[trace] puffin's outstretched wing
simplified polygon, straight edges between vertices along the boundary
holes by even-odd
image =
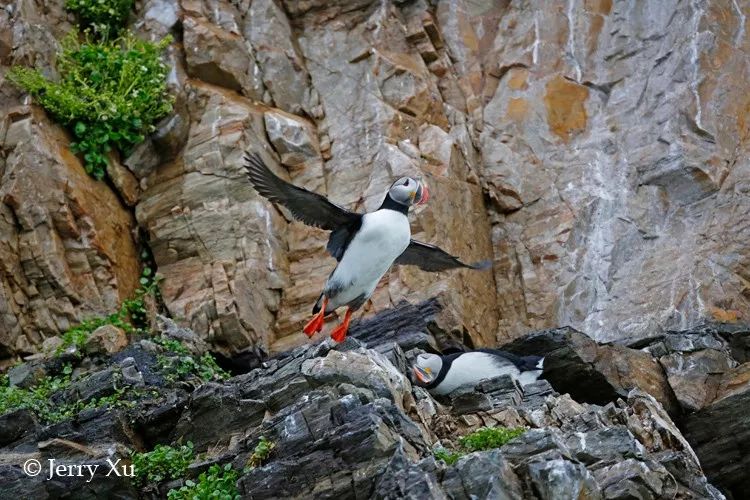
[[[332,203],[328,199],[321,195],[293,185],[276,176],[265,164],[257,153],[246,153],[244,157],[246,172],[251,182],[259,194],[271,201],[285,206],[295,218],[309,225],[327,230],[335,230],[341,227],[355,224],[361,219],[361,214],[349,211]]]
[[[411,240],[410,244],[404,252],[395,260],[394,264],[401,265],[415,265],[425,271],[434,272],[442,271],[454,268],[487,269],[491,264],[489,260],[484,261],[471,264],[466,264],[438,247],[420,242],[415,240]]]

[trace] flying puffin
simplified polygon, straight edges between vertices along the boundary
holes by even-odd
[[[309,337],[322,330],[325,315],[341,307],[347,307],[343,322],[332,331],[331,336],[338,343],[345,339],[352,313],[363,305],[372,295],[379,281],[393,264],[415,265],[426,271],[436,272],[454,268],[487,269],[490,261],[467,264],[437,247],[411,239],[411,233],[407,213],[412,205],[426,203],[430,196],[427,186],[420,180],[408,177],[400,178],[391,185],[380,207],[375,211],[363,214],[347,210],[331,202],[324,196],[290,184],[272,173],[256,152],[244,156],[246,173],[257,192],[272,202],[285,206],[295,218],[309,225],[331,231],[326,250],[338,261],[313,308],[313,317],[302,330]]]
[[[528,356],[520,357],[508,352],[492,349],[479,349],[472,351],[454,353],[442,356],[434,354],[419,354],[413,367],[413,373],[418,383],[432,393],[440,395],[445,395],[461,386],[474,386],[481,380],[505,375],[509,375],[523,385],[536,381],[542,375],[544,358],[539,356]]]

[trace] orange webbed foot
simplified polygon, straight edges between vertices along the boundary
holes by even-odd
[[[310,339],[315,333],[322,331],[325,315],[325,311],[328,301],[325,297],[322,306],[319,312],[315,314],[311,320],[304,326],[303,331]]]
[[[340,343],[345,340],[348,328],[343,324],[337,326],[331,333],[331,338],[335,341]]]
[[[316,333],[322,331],[323,322],[323,318],[317,314],[304,326],[303,331],[308,337],[312,337]]]
[[[350,309],[347,309],[343,322],[334,329],[331,334],[331,338],[335,341],[340,343],[344,341],[346,337],[352,313]]]

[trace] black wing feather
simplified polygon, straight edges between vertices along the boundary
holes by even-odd
[[[486,348],[480,348],[482,349],[477,349],[477,351],[491,354],[495,356],[503,358],[511,362],[521,371],[535,370],[537,364],[542,358],[542,356],[531,355],[523,356],[519,356],[509,352],[496,349]]]
[[[345,209],[332,203],[328,199],[321,195],[293,185],[276,176],[265,164],[257,153],[244,155],[246,173],[257,192],[272,202],[285,206],[295,218],[309,225],[323,229],[333,231],[340,227],[355,224],[361,219],[362,215]],[[329,252],[331,246],[329,241]]]
[[[344,226],[341,226],[332,231],[327,246],[328,251],[337,261],[341,261],[345,252],[354,237],[361,227],[362,219],[361,217]]]
[[[456,268],[485,269],[489,268],[491,264],[489,260],[468,264],[461,261],[456,257],[451,255],[438,247],[424,243],[415,240],[411,240],[410,244],[404,252],[396,259],[395,264],[404,265],[415,265],[426,271],[435,272]]]

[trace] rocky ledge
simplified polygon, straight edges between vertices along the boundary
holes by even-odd
[[[438,400],[410,381],[411,360],[421,352],[460,346],[434,323],[435,303],[394,308],[354,327],[352,336],[338,346],[327,339],[245,367],[250,370],[222,380],[222,369],[207,361],[206,346],[195,334],[163,319],[154,337],[139,339],[112,355],[105,344],[85,356],[67,350],[26,362],[10,371],[11,384],[36,388],[51,376],[69,377],[59,390],[50,390],[53,410],[31,405],[0,415],[0,487],[8,498],[158,498],[201,481],[208,471],[231,471],[231,491],[243,498],[592,498],[615,499],[686,498],[741,498],[749,467],[744,450],[750,426],[742,410],[748,401],[746,330],[714,328],[669,334],[632,345],[599,345],[572,329],[560,329],[535,333],[506,346],[509,350],[546,354],[545,379],[523,387],[506,377],[487,380]],[[125,472],[136,454],[166,445],[187,446],[194,455],[178,477],[165,474],[144,479],[118,475],[49,476],[46,464],[101,464],[108,471],[107,461],[118,462]],[[463,437],[485,427],[514,430],[502,445],[466,448]],[[29,478],[21,466],[30,459],[39,460],[45,473]],[[719,375],[709,361],[726,356],[726,369]],[[685,377],[710,377],[712,383],[683,384]]]

